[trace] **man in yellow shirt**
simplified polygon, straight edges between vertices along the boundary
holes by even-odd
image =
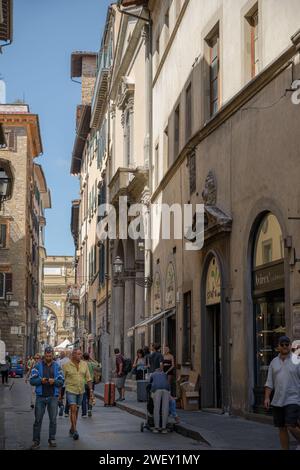
[[[70,417],[71,425],[70,434],[74,440],[78,440],[79,435],[76,429],[77,427],[78,412],[82,403],[83,395],[85,391],[85,383],[89,387],[90,393],[90,399],[93,399],[92,379],[89,370],[87,362],[81,360],[82,354],[79,348],[72,351],[71,361],[63,365],[63,369],[65,377],[65,386],[67,401],[70,407]]]

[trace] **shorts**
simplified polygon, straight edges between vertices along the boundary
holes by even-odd
[[[116,380],[116,387],[117,389],[121,389],[125,387],[126,375],[125,375],[121,377],[118,377]]]
[[[273,407],[272,410],[273,414],[274,426],[281,428],[288,426],[295,427],[299,426],[300,416],[300,406],[295,404],[290,404],[292,405],[287,405],[283,407]]]
[[[77,407],[80,407],[82,403],[83,398],[83,394],[75,394],[67,391],[66,394],[67,401],[68,405],[77,405]]]

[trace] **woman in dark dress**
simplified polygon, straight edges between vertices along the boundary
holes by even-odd
[[[168,376],[168,380],[171,387],[173,381],[175,366],[175,360],[173,355],[172,355],[168,346],[165,346],[164,350],[163,363],[163,369],[167,376]]]

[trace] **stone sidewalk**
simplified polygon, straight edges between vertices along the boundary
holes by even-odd
[[[180,418],[180,424],[175,426],[176,432],[207,444],[213,449],[226,450],[280,450],[278,434],[277,430],[271,425],[257,422],[234,416],[229,416],[206,412],[198,411],[194,412],[181,410],[177,410]],[[144,419],[146,418],[146,404],[137,402],[135,391],[126,391],[126,400],[123,402],[118,402],[117,407]],[[98,398],[103,399],[104,391],[104,384],[96,385],[95,394]],[[295,447],[293,442],[291,448]]]

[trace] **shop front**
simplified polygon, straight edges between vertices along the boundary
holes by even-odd
[[[282,232],[277,218],[273,214],[269,213],[264,215],[259,224],[256,234],[254,243],[252,269],[252,274],[254,318],[254,412],[260,413],[264,411],[263,403],[264,399],[264,385],[266,381],[269,364],[277,354],[278,338],[286,333],[285,302],[285,293],[284,284],[285,280],[284,269],[284,253]]]
[[[206,408],[223,409],[222,364],[222,327],[221,304],[221,277],[219,265],[216,256],[212,256],[209,263],[207,270],[205,286],[205,314],[203,320],[203,360],[202,365],[203,387],[202,406]]]

